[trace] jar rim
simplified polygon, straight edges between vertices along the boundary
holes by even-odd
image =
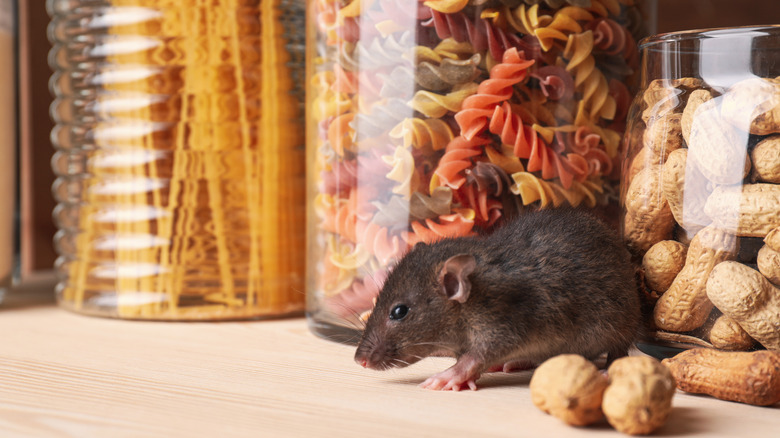
[[[640,50],[652,49],[656,46],[662,46],[666,44],[705,39],[723,39],[768,36],[780,37],[780,25],[750,25],[745,26],[714,28],[687,30],[663,33],[650,36],[640,40],[639,45]]]

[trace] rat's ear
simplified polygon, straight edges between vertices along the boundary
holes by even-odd
[[[474,270],[476,266],[475,258],[471,255],[467,254],[459,254],[448,259],[444,264],[438,278],[440,290],[446,298],[457,301],[460,303],[465,303],[469,296],[470,292],[471,284],[468,277]]]

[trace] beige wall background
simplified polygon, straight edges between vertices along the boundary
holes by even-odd
[[[49,269],[53,266],[55,255],[52,243],[55,228],[51,220],[51,213],[54,206],[50,188],[54,178],[50,166],[52,147],[49,140],[49,133],[53,125],[47,112],[51,98],[48,89],[49,71],[46,58],[49,46],[46,36],[46,28],[48,21],[43,0],[26,1],[20,0],[19,4],[20,24],[20,118],[21,126],[20,130],[22,169],[22,265],[23,274],[40,269]],[[780,0],[658,0],[658,32],[703,28],[763,24],[780,24]]]
[[[780,0],[658,0],[658,32],[666,32],[704,28],[770,24],[780,24]]]

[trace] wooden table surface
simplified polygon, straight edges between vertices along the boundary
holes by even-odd
[[[417,388],[418,383],[452,363],[446,359],[428,359],[406,369],[381,372],[360,369],[352,360],[353,349],[311,335],[303,318],[269,321],[212,323],[172,323],[122,321],[77,315],[57,308],[52,299],[53,284],[50,278],[37,278],[7,296],[0,308],[0,437],[307,437],[580,437],[623,436],[604,423],[588,428],[572,428],[541,412],[531,404],[528,387],[530,373],[484,375],[478,391],[438,392]],[[677,392],[670,420],[654,436],[751,437],[780,437],[780,404],[766,409]]]

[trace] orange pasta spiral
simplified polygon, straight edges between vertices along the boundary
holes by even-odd
[[[414,245],[420,242],[429,243],[448,237],[457,237],[471,235],[474,224],[474,211],[468,211],[462,213],[458,212],[448,215],[441,215],[438,222],[431,219],[427,219],[423,222],[417,221],[411,223],[412,232],[408,234],[407,241],[410,245]]]
[[[355,206],[350,201],[339,206],[335,205],[324,211],[322,229],[338,235],[354,243],[361,244],[368,253],[376,257],[380,262],[385,264],[400,257],[407,249],[404,243],[405,233],[397,234],[393,233],[386,227],[382,227],[369,221],[361,219]]]
[[[494,66],[490,72],[490,78],[482,82],[477,89],[477,93],[465,99],[461,109],[454,117],[461,129],[461,135],[469,139],[484,129],[493,110],[496,106],[512,97],[514,85],[519,83],[527,77],[528,69],[535,61],[527,60],[520,56],[517,50],[513,48],[505,52],[501,63]]]
[[[466,185],[461,191],[464,198],[462,202],[467,206],[475,211],[475,222],[481,226],[486,227],[491,227],[497,222],[502,215],[502,211],[503,206],[500,200],[493,198],[487,191],[481,190],[475,185]]]
[[[445,185],[454,189],[460,188],[465,181],[464,171],[472,166],[472,158],[482,155],[483,151],[484,145],[489,144],[490,140],[484,137],[477,136],[469,139],[463,136],[459,136],[449,143],[446,148],[444,154],[439,161],[438,165],[434,173],[441,185]]]
[[[497,107],[490,119],[489,131],[500,136],[502,143],[512,146],[517,157],[528,160],[527,167],[528,172],[541,171],[543,179],[560,178],[564,187],[569,188],[574,179],[582,180],[588,175],[588,168],[586,160],[581,155],[574,153],[564,155],[549,147],[532,126],[524,125],[522,120],[518,114],[514,112],[508,103],[504,103],[501,107]]]
[[[467,140],[484,131],[486,124],[491,133],[498,135],[503,143],[513,147],[515,156],[528,160],[527,168],[529,172],[541,171],[544,179],[560,178],[565,188],[570,187],[573,179],[583,180],[587,175],[587,161],[580,155],[571,153],[565,156],[549,148],[532,128],[524,124],[519,114],[513,110],[508,101],[513,95],[513,86],[527,77],[527,68],[534,63],[520,57],[516,49],[510,49],[505,52],[503,62],[492,67],[490,78],[481,83],[476,94],[465,99],[461,110],[454,116],[461,129],[461,136]],[[470,152],[452,153],[453,159],[445,162],[448,167],[444,171],[436,173],[442,180],[448,182],[451,187],[456,188],[463,182],[456,176],[470,165],[464,158],[474,157],[475,153],[472,148]]]

